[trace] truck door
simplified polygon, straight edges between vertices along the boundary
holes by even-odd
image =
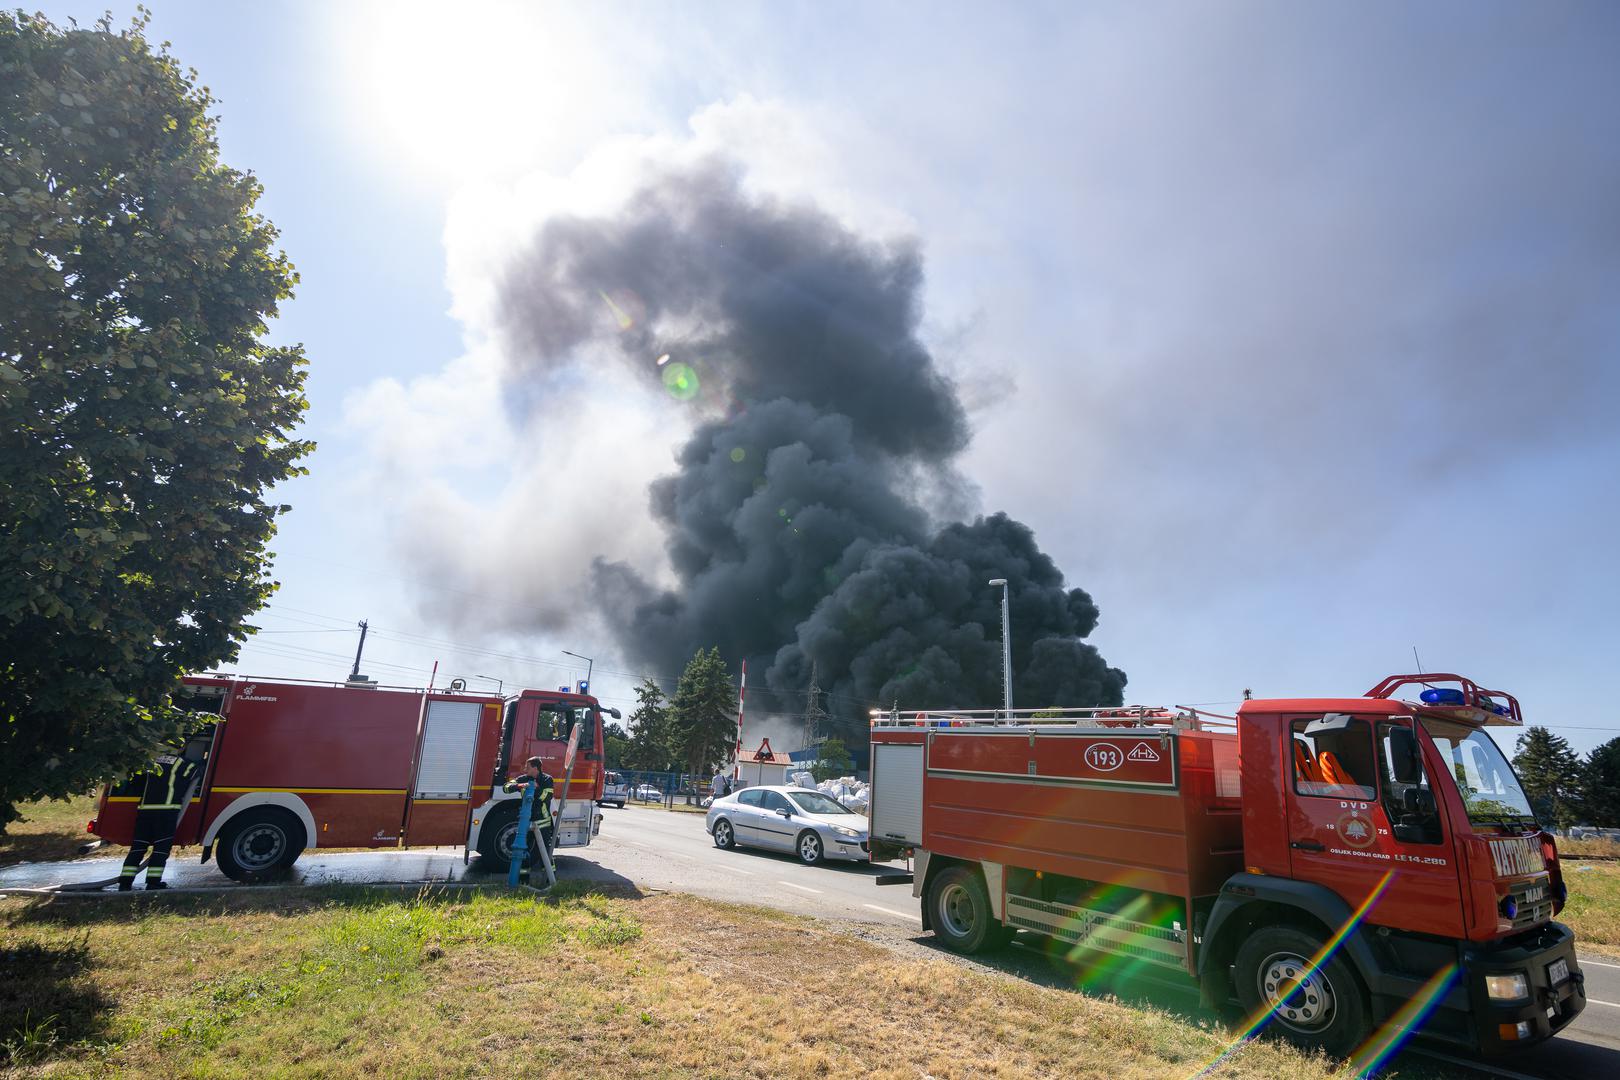
[[[1293,878],[1326,885],[1354,909],[1370,896],[1387,873],[1391,876],[1379,900],[1366,917],[1371,924],[1454,937],[1463,937],[1461,902],[1454,856],[1446,828],[1433,799],[1424,799],[1427,787],[1409,720],[1330,714],[1292,719],[1286,728],[1288,746],[1287,827]]]
[[[475,700],[428,700],[415,773],[412,780],[404,835],[407,843],[414,846],[460,843],[466,836],[473,767],[483,703]]]

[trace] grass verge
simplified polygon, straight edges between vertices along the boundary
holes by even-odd
[[[95,816],[97,806],[95,796],[81,796],[65,800],[44,800],[20,806],[24,818],[11,824],[0,838],[0,867],[20,862],[63,860],[76,857],[79,845],[95,838],[85,831],[87,822]]]
[[[1569,898],[1566,906],[1557,918],[1575,932],[1578,947],[1581,952],[1620,958],[1620,863],[1583,863],[1573,857],[1564,867],[1565,882],[1569,890]]]
[[[899,958],[886,949],[794,917],[665,894],[643,899],[574,890],[541,902],[529,895],[344,890],[270,890],[230,896],[0,902],[0,1043],[17,1075],[30,1077],[147,1075],[190,1076],[448,1077],[542,1073],[624,1077],[1028,1077],[1062,1075],[1123,1080],[1193,1074],[1227,1045],[1228,1033],[1166,1013],[973,970],[944,960]],[[1213,1075],[1306,1080],[1332,1075],[1327,1062],[1258,1042],[1241,1048]]]

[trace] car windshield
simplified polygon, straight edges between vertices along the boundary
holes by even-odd
[[[824,794],[813,791],[797,791],[790,794],[790,798],[805,814],[821,816],[847,815],[851,812],[835,800]]]
[[[1534,821],[1534,812],[1512,768],[1495,742],[1481,729],[1426,717],[1422,722],[1444,760],[1449,764],[1471,821],[1485,823]]]

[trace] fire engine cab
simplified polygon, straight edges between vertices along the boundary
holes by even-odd
[[[201,781],[179,823],[175,845],[201,844],[203,862],[213,855],[222,871],[239,882],[263,882],[286,871],[306,847],[365,848],[461,845],[503,866],[509,862],[517,830],[518,795],[502,793],[500,785],[536,755],[554,781],[558,847],[587,846],[599,827],[603,776],[603,731],[598,701],[587,695],[529,690],[501,698],[453,689],[429,690],[222,676],[186,677],[177,705],[216,716]],[[104,790],[90,831],[113,843],[130,843],[141,782],[138,777]]]
[[[1207,1003],[1241,1005],[1251,1018],[1299,1044],[1345,1057],[1381,1033],[1412,1031],[1479,1052],[1499,1051],[1545,1039],[1583,1010],[1585,994],[1570,929],[1552,920],[1567,898],[1554,841],[1541,827],[1510,764],[1485,728],[1523,722],[1517,700],[1456,675],[1396,675],[1357,698],[1247,700],[1233,718],[1179,708],[873,713],[871,845],[876,863],[914,852],[913,894],[921,900],[923,924],[954,951],[972,952],[1004,942],[1020,928],[1053,939],[1078,961],[1182,972],[1197,980]],[[1415,702],[1394,697],[1402,687],[1418,690]]]

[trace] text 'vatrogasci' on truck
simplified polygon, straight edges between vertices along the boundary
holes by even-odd
[[[1586,1003],[1571,930],[1552,920],[1567,898],[1554,840],[1538,823],[1517,777],[1485,727],[1523,722],[1516,699],[1453,674],[1389,676],[1361,698],[1246,700],[1235,717],[1160,708],[1042,710],[1038,715],[992,711],[873,714],[871,842],[876,863],[915,853],[914,873],[890,876],[921,898],[924,926],[957,952],[975,952],[1025,929],[1068,944],[1082,965],[1117,958],[1194,977],[1208,1003],[1239,1003],[1251,1018],[1301,1045],[1347,1056],[1393,1030],[1489,1053],[1537,1042],[1565,1027]],[[1393,696],[1403,687],[1423,688],[1413,703]]]
[[[285,871],[306,847],[363,848],[463,845],[505,868],[510,861],[517,828],[519,796],[501,791],[502,781],[531,756],[540,757],[556,788],[556,846],[586,846],[599,827],[604,768],[602,723],[598,701],[589,695],[531,690],[501,697],[449,689],[432,690],[218,676],[186,677],[176,705],[218,718],[203,727],[209,743],[201,781],[180,819],[175,845],[201,844],[203,861],[214,855],[222,872],[241,882],[265,881]],[[142,781],[137,777],[104,790],[91,832],[113,843],[131,841]],[[565,767],[568,742],[578,728],[578,751]]]

